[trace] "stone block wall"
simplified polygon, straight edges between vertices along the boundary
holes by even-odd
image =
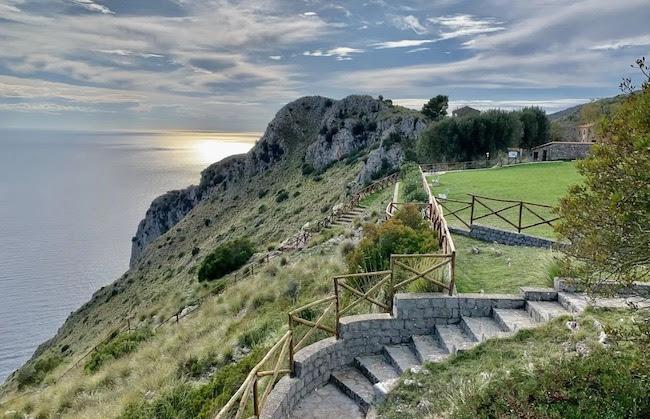
[[[284,376],[275,386],[263,408],[260,417],[266,419],[275,419],[286,418],[302,398],[329,381],[331,372],[351,364],[356,356],[379,353],[384,345],[409,342],[410,336],[432,334],[436,324],[450,324],[459,323],[462,316],[490,316],[493,308],[524,308],[525,301],[522,295],[502,294],[461,294],[450,296],[445,294],[431,293],[422,294],[404,293],[395,295],[392,314],[386,313],[349,316],[341,318],[339,326],[340,340],[333,337],[321,340],[297,352],[294,357],[294,377]]]
[[[476,224],[473,224],[469,232],[469,237],[480,240],[490,242],[496,242],[501,244],[533,247],[548,248],[559,246],[559,243],[553,240],[499,229]]]

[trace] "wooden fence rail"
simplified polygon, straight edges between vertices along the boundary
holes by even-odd
[[[234,409],[234,418],[239,419],[247,415],[246,417],[259,417],[262,408],[276,381],[282,376],[290,372],[293,361],[293,355],[291,351],[292,335],[292,331],[287,331],[266,354],[260,362],[253,368],[239,388],[223,408],[215,416],[216,419],[223,419],[227,417],[231,417]],[[271,369],[266,365],[271,364]]]

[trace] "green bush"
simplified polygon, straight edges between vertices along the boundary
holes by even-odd
[[[279,191],[278,192],[275,199],[277,203],[280,203],[288,199],[289,197],[289,193],[283,189]]]
[[[408,163],[401,167],[400,173],[401,183],[400,185],[406,202],[427,202],[428,196],[423,187],[421,176],[418,165],[414,163]]]
[[[127,406],[120,418],[125,419],[179,419],[212,418],[217,411],[229,400],[243,382],[250,371],[262,357],[268,348],[258,348],[238,362],[224,366],[216,372],[208,383],[198,386],[183,383],[176,386],[151,401],[143,400]]]
[[[40,358],[31,365],[28,365],[21,369],[18,374],[16,379],[20,388],[41,383],[47,374],[55,368],[62,362],[63,358],[59,356],[48,356]]]
[[[255,252],[253,245],[247,239],[241,239],[228,242],[218,247],[210,254],[205,258],[200,267],[198,273],[198,277],[199,281],[213,280],[218,279],[231,272],[239,268],[245,264]]]
[[[600,348],[587,357],[563,358],[551,368],[538,366],[533,372],[523,369],[516,369],[503,380],[494,380],[479,392],[458,400],[459,404],[455,417],[464,418],[489,417],[512,417],[513,412],[519,412],[514,416],[536,418],[597,418],[650,418],[650,360],[641,348],[625,351],[612,351]]]
[[[439,248],[436,235],[422,220],[417,207],[407,204],[403,209],[399,210],[393,218],[379,225],[371,224],[364,226],[364,237],[355,250],[349,253],[346,257],[347,264],[351,272],[366,272],[384,270],[389,268],[391,254],[431,253]]]
[[[100,369],[102,365],[109,361],[119,358],[124,355],[135,351],[141,343],[149,338],[152,334],[151,330],[145,328],[126,332],[117,335],[112,340],[97,347],[84,367],[85,370],[92,373]]]

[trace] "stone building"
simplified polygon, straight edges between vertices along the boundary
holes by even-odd
[[[468,106],[463,106],[463,107],[456,109],[452,112],[452,116],[454,117],[475,116],[480,114],[480,111],[476,109],[472,108]]]
[[[585,143],[591,143],[596,142],[595,123],[588,123],[586,124],[578,125],[578,141]]]
[[[550,142],[531,149],[531,160],[536,161],[573,160],[578,159],[583,159],[587,157],[593,144],[592,142]]]

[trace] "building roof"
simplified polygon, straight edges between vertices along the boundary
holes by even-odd
[[[480,113],[480,111],[471,107],[467,106],[463,106],[463,107],[458,108],[453,111],[452,110],[452,114],[456,114],[475,113]]]
[[[552,141],[541,145],[535,146],[537,147],[532,147],[531,150],[534,150],[540,148],[545,147],[556,144],[565,144],[584,145],[588,145],[590,146],[594,144],[593,142],[572,141],[571,141]]]

